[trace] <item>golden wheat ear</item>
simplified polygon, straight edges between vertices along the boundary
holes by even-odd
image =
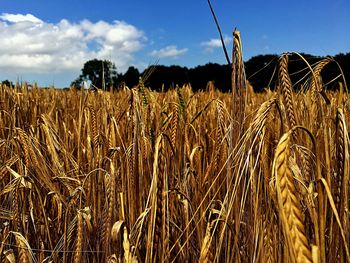
[[[280,57],[278,71],[278,76],[280,88],[282,92],[286,110],[288,127],[291,128],[297,125],[294,102],[293,100],[292,83],[289,75],[288,68],[288,63],[289,59],[288,54],[285,54]]]
[[[284,235],[287,245],[289,251],[289,255],[293,262],[312,262],[312,255],[310,245],[305,233],[304,219],[304,215],[300,207],[300,201],[298,197],[292,172],[289,166],[290,148],[290,140],[293,131],[291,130],[284,134],[278,143],[275,154],[273,167],[273,171],[276,181],[276,187],[280,217],[283,228]]]

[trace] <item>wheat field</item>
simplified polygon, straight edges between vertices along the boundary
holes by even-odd
[[[256,93],[245,79],[239,34],[235,34],[232,71],[233,93],[221,93],[210,82],[206,90],[194,93],[189,85],[174,88],[162,93],[145,86],[141,79],[138,86],[109,92],[29,88],[25,85],[12,88],[0,86],[0,262],[350,262],[349,247],[350,240],[349,189],[349,102],[346,83],[340,80],[338,91],[324,91],[321,75],[322,69],[334,61],[330,57],[314,65],[305,64],[309,74],[303,81],[303,90],[294,91],[288,70],[288,53],[282,54],[277,65],[278,83],[277,89]]]

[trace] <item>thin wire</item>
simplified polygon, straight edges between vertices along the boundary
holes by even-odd
[[[246,79],[249,80],[257,74],[262,71],[266,68],[273,62],[277,59],[277,55],[275,58],[271,59],[268,63],[264,65],[265,66],[255,72]]]

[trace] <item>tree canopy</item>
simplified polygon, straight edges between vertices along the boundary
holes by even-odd
[[[1,80],[1,84],[4,86],[10,87],[14,87],[14,86],[13,82],[7,79],[2,81]]]
[[[110,61],[106,60],[93,59],[86,62],[85,63],[81,71],[82,71],[81,75],[77,79],[72,82],[71,86],[79,87],[84,80],[91,81],[91,84],[96,88],[106,88],[108,89],[113,86],[117,83],[118,77],[116,69],[115,64]]]
[[[130,66],[127,71],[123,74],[119,75],[118,83],[122,82],[126,84],[127,86],[132,87],[138,84],[139,82],[139,80],[140,74],[138,69],[132,66]]]

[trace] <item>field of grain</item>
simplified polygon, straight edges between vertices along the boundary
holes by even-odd
[[[294,93],[288,71],[288,54],[282,54],[277,68],[279,84],[276,90],[256,94],[250,86],[246,87],[238,41],[233,61],[233,93],[227,94],[217,91],[211,83],[206,91],[193,93],[190,86],[179,87],[159,94],[141,83],[136,87],[110,92],[69,91],[21,87],[11,88],[0,86],[0,262],[350,262],[349,250],[350,236],[349,193],[349,101],[344,82],[339,82],[339,91],[325,93],[320,76],[323,67],[335,62],[330,58],[310,66],[301,91]]]

